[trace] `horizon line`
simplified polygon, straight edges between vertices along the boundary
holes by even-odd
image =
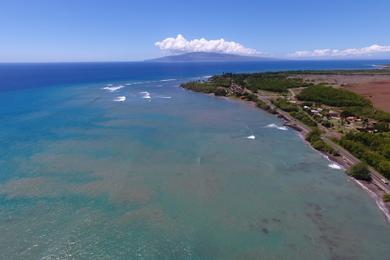
[[[176,61],[172,62],[168,61],[153,61],[159,58],[152,58],[145,60],[106,60],[86,61],[88,60],[82,61],[0,61],[0,65],[7,64],[47,64],[80,63],[156,63],[160,64],[177,63],[244,63],[267,62],[275,62],[298,61],[304,61],[302,62],[311,61],[309,62],[318,61],[390,61],[390,58],[360,58],[338,59],[331,58],[325,59],[327,58],[321,59],[291,59],[275,58],[271,58],[268,60],[239,61]],[[169,57],[167,56],[161,56],[164,57]]]

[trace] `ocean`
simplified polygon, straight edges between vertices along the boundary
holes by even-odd
[[[243,72],[309,69],[365,69],[379,63],[386,64],[390,61],[275,61],[250,63],[159,64],[153,63],[94,63],[0,64],[0,259],[389,259],[390,226],[373,199],[339,168],[305,143],[296,131],[284,127],[278,118],[243,102],[191,92],[178,87],[183,81],[205,79],[210,75],[226,72]]]

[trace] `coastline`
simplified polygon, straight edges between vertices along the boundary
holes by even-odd
[[[370,195],[370,197],[374,199],[376,204],[383,214],[389,224],[390,224],[390,204],[383,201],[382,197],[384,193],[379,187],[372,183],[355,179],[354,177],[346,176],[351,180]],[[279,118],[285,121],[283,125],[287,126],[292,129],[296,131],[299,137],[302,138],[303,142],[310,147],[316,152],[320,153],[322,155],[331,162],[335,163],[343,168],[344,174],[346,170],[352,165],[347,164],[348,158],[341,153],[338,157],[333,155],[322,152],[317,150],[312,146],[310,142],[306,141],[305,136],[308,133],[304,131],[306,130],[301,131],[295,127],[295,123],[291,126],[289,119],[284,117],[280,117],[279,114],[275,114]],[[301,122],[301,126],[304,130],[306,128]],[[246,102],[254,103],[250,101],[246,101]]]
[[[308,127],[298,120],[294,118],[287,113],[274,106],[271,101],[264,97],[258,94],[257,95],[258,98],[272,107],[272,112],[257,106],[255,101],[246,100],[233,96],[220,96],[213,93],[207,93],[207,95],[216,97],[221,98],[227,100],[232,100],[241,101],[245,104],[255,107],[277,117],[283,121],[283,125],[295,130],[299,137],[303,139],[304,143],[323,156],[331,162],[335,163],[343,168],[344,174],[346,170],[352,166],[350,160],[351,157],[359,161],[361,161],[356,158],[347,151],[348,156],[345,155],[345,151],[341,152],[339,156],[335,156],[318,150],[313,147],[311,143],[306,140],[305,137],[310,131]],[[369,182],[358,180],[352,177],[346,176],[351,180],[358,186],[368,194],[375,202],[379,209],[385,217],[386,221],[390,224],[390,203],[383,201],[382,197],[385,192],[380,187],[380,185],[377,185],[373,182]],[[187,89],[186,90],[192,91],[194,90]]]

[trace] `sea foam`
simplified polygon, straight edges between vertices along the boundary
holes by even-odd
[[[125,96],[119,96],[115,98],[114,97],[113,101],[118,102],[123,102],[127,99],[126,98]]]
[[[266,128],[273,128],[284,131],[286,131],[289,129],[285,126],[279,126],[273,123],[272,124],[268,124],[268,125],[264,127]]]
[[[330,166],[330,168],[339,170],[343,169],[341,166],[335,163],[332,163],[328,165],[329,168]]]
[[[151,99],[151,96],[149,92],[145,91],[139,93],[141,94],[143,99]]]
[[[177,79],[162,79],[164,80],[160,80],[160,82],[165,82],[174,81]]]
[[[251,136],[247,136],[246,139],[253,140],[257,139],[256,138],[255,135],[249,135]]]
[[[112,84],[111,84],[107,85],[108,86],[101,88],[110,92],[114,92],[125,87],[124,85],[112,86]]]

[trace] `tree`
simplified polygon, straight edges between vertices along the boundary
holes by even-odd
[[[368,169],[367,163],[361,162],[354,165],[349,169],[348,168],[347,174],[355,178],[355,179],[367,181],[371,181],[372,178]]]
[[[381,173],[387,178],[390,178],[390,162],[386,160],[383,160],[378,163],[378,168]]]
[[[380,122],[375,125],[375,129],[379,132],[385,132],[389,131],[389,124],[385,122]]]
[[[227,90],[223,87],[217,87],[214,93],[215,93],[216,96],[226,96],[227,94]]]

